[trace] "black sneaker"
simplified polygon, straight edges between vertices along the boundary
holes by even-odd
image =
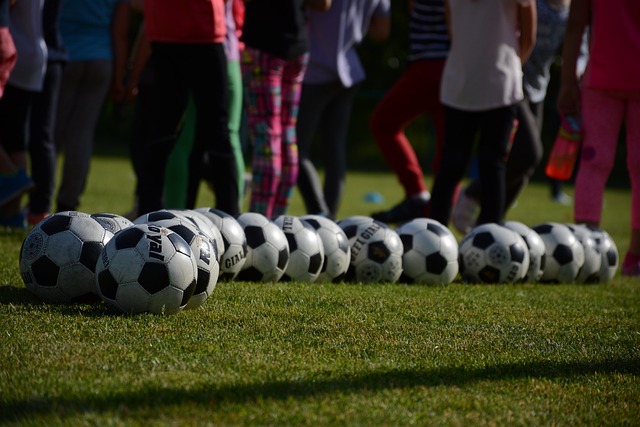
[[[426,216],[426,210],[429,204],[429,200],[427,200],[416,198],[407,198],[387,211],[376,212],[371,215],[373,219],[386,223],[399,223]]]

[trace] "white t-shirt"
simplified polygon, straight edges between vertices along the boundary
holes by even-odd
[[[532,0],[449,0],[451,16],[451,47],[443,73],[440,96],[442,104],[458,109],[472,111],[483,111],[513,104],[523,99],[522,78],[522,68],[519,56],[518,27],[518,4],[529,4]]]
[[[42,90],[44,75],[46,70],[47,48],[42,33],[42,12],[44,0],[20,0],[13,5],[10,10],[10,29],[17,52],[17,60],[8,80],[10,84],[21,89],[38,92]]]

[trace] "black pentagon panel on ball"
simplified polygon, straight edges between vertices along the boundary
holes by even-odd
[[[558,244],[553,253],[553,258],[557,261],[559,265],[565,265],[571,263],[573,260],[573,253],[570,247],[566,245],[562,244]]]
[[[175,233],[169,233],[167,236],[169,240],[172,244],[177,252],[179,252],[188,256],[192,256],[192,252],[190,247],[188,243],[179,234]]]
[[[522,264],[524,260],[525,256],[525,250],[523,246],[524,245],[517,244],[517,243],[510,246],[509,249],[511,257],[511,260],[519,263]]]
[[[345,227],[343,230],[348,240],[356,236],[358,227],[357,225],[352,225]]]
[[[46,256],[42,256],[33,263],[31,267],[34,277],[37,283],[42,286],[51,287],[56,286],[59,272],[60,269],[59,266]]]
[[[197,273],[197,278],[196,285],[194,293],[199,294],[205,292],[208,286],[210,278],[210,272],[206,269],[202,268],[198,268]]]
[[[310,225],[313,229],[318,230],[321,228],[321,224],[315,219],[311,218],[307,219],[306,219],[303,221]]]
[[[248,246],[254,249],[264,244],[266,240],[262,227],[249,225],[244,230]]]
[[[54,215],[46,219],[44,223],[40,227],[42,231],[46,234],[50,236],[57,233],[68,230],[70,227],[71,222],[73,218],[69,216],[61,215]]]
[[[183,292],[183,297],[180,306],[181,307],[185,306],[189,301],[195,292],[197,285],[196,279],[195,278]]]
[[[399,237],[403,244],[404,252],[405,253],[412,249],[413,247],[413,235],[409,234],[401,234]]]
[[[390,251],[388,247],[381,241],[377,241],[369,244],[367,250],[368,258],[373,261],[380,264],[384,263],[388,259],[390,255]]]
[[[111,300],[115,300],[117,292],[119,285],[111,273],[107,268],[98,274],[98,285],[101,295]]]
[[[618,255],[616,251],[612,248],[610,248],[606,253],[606,261],[608,266],[611,267],[617,265],[618,261]]]
[[[176,218],[178,216],[177,215],[173,213],[168,211],[160,210],[161,211],[157,211],[149,213],[147,217],[147,221],[150,222],[154,222],[159,221]]]
[[[138,283],[152,295],[164,289],[170,285],[169,273],[165,264],[153,262],[147,262],[143,267],[138,278]]]
[[[430,273],[439,275],[443,273],[447,266],[448,262],[441,253],[437,252],[426,257],[426,271]]]
[[[133,227],[121,231],[114,237],[115,241],[115,246],[117,250],[135,247],[143,237],[145,234],[145,232],[139,228]]]
[[[289,260],[289,251],[285,248],[286,249],[281,249],[278,254],[278,258],[277,267],[281,270],[285,270],[286,267]]]
[[[427,230],[439,236],[443,236],[448,235],[448,230],[444,228],[444,227],[437,224],[431,222],[427,224]]]
[[[500,280],[500,272],[497,268],[490,266],[484,266],[478,273],[479,278],[486,283],[498,283]]]
[[[476,234],[473,238],[473,243],[472,241],[473,246],[481,249],[485,249],[492,245],[495,241],[494,237],[493,237],[492,233],[488,232],[481,232]]]
[[[98,242],[85,242],[82,246],[79,262],[92,272],[95,272],[95,268],[100,255],[103,248],[102,244]]]
[[[324,257],[319,253],[316,253],[310,257],[309,267],[308,272],[312,274],[319,274],[323,266],[324,261]]]
[[[340,233],[337,234],[338,247],[342,252],[346,254],[348,252],[349,248],[349,243],[344,234]]]
[[[193,229],[182,224],[176,224],[168,227],[171,231],[173,231],[179,235],[181,237],[188,243],[192,242],[193,238],[194,238],[195,234],[192,230]]]
[[[297,248],[298,246],[297,241],[294,235],[290,233],[285,233],[285,235],[287,239],[290,251],[291,252],[293,252],[298,249]]]
[[[533,230],[537,232],[539,234],[548,234],[552,232],[553,226],[552,224],[540,224],[534,227],[533,226]]]

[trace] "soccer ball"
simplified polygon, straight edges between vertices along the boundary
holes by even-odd
[[[495,223],[486,223],[475,227],[461,240],[459,248],[459,261],[460,275],[464,281],[474,283],[513,283],[524,278],[528,270],[529,264],[529,253],[525,241],[517,232]]]
[[[97,221],[107,230],[114,234],[135,224],[124,216],[110,213],[97,213],[90,216]]]
[[[372,220],[371,222],[364,222],[357,226],[354,235],[349,240],[351,252],[350,265],[344,278],[348,281],[366,283],[388,282],[392,283],[398,280],[402,272],[402,264],[403,246],[397,232],[380,222]],[[349,231],[351,226],[346,226]]]
[[[597,246],[591,231],[585,225],[569,224],[565,224],[572,232],[577,239],[582,244],[584,251],[584,263],[576,278],[576,283],[597,283],[599,280],[599,276],[602,258],[597,249]]]
[[[403,244],[404,252],[402,257],[403,271],[399,281],[406,283],[438,284],[442,285],[451,283],[458,274],[458,243],[452,232],[438,221],[426,218],[416,218],[399,226],[396,230]]]
[[[96,267],[96,285],[102,299],[110,306],[122,312],[130,314],[149,312],[156,314],[175,314],[186,307],[197,286],[197,265],[196,260],[188,244],[179,234],[164,227],[153,224],[138,224],[119,232],[104,248]]]
[[[586,226],[591,232],[596,245],[596,249],[601,256],[601,265],[598,277],[598,282],[606,283],[614,277],[617,271],[619,263],[619,255],[617,247],[613,239],[606,231],[594,226]]]
[[[348,240],[345,233],[335,222],[328,218],[317,215],[306,215],[299,218],[314,228],[322,240],[324,252],[324,262],[320,273],[317,280],[324,282],[337,282],[343,280],[349,266],[350,260],[350,248]]]
[[[213,208],[199,208],[195,210],[201,213],[211,220],[220,231],[224,247],[220,260],[220,281],[229,281],[234,280],[244,265],[246,258],[247,247],[246,238],[242,227],[234,217],[220,210]]]
[[[34,294],[45,302],[66,303],[75,298],[95,293],[95,268],[102,249],[113,236],[112,232],[106,230],[101,224],[86,213],[74,211],[66,211],[49,216],[36,225],[28,234],[22,244],[19,263],[22,278],[27,288]]]
[[[187,221],[182,221],[178,219],[170,219],[149,223],[151,224],[167,228],[176,233],[186,241],[193,253],[197,266],[197,278],[196,287],[191,298],[185,308],[190,309],[197,308],[205,302],[214,290],[219,277],[218,249],[217,242],[213,240],[198,228]]]
[[[543,274],[546,261],[546,247],[540,236],[531,228],[523,223],[516,221],[506,221],[504,226],[518,233],[524,240],[527,246],[529,254],[529,267],[523,280],[525,281],[534,283],[539,281]]]
[[[287,215],[281,215],[274,220],[274,223],[280,227],[287,238],[290,254],[289,263],[281,280],[308,282],[314,282],[318,277],[321,271],[324,261],[324,249],[322,240],[316,231],[312,226],[296,217]]]
[[[218,263],[222,254],[222,249],[224,246],[224,242],[220,230],[215,225],[211,219],[199,212],[189,209],[177,210],[168,210],[184,218],[185,218],[189,221],[216,243],[217,248],[220,250],[216,252]]]
[[[337,222],[337,224],[344,232],[348,240],[350,240],[355,237],[359,226],[363,224],[370,224],[374,222],[374,218],[366,216],[357,215],[348,217]],[[387,225],[383,223],[378,221],[379,226],[387,227]]]
[[[183,219],[184,217],[174,211],[164,209],[159,210],[146,213],[141,215],[134,220],[133,221],[134,225],[141,224],[146,224],[162,220],[171,219]]]
[[[548,222],[534,226],[533,230],[539,234],[545,244],[546,260],[545,268],[540,282],[548,282],[574,283],[585,261],[584,248],[571,231],[566,225],[554,222]]]
[[[283,276],[289,263],[289,248],[286,236],[280,227],[260,213],[252,212],[247,212],[238,216],[237,220],[243,228],[247,243],[247,251],[245,264],[237,277],[238,280],[268,282],[276,282]]]

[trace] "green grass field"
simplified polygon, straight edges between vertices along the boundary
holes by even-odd
[[[88,301],[71,305],[46,305],[30,294],[20,279],[18,266],[19,250],[26,233],[1,230],[0,239],[0,425],[181,425],[560,425],[640,425],[640,280],[616,276],[610,283],[597,285],[467,285],[457,282],[445,287],[382,285],[221,282],[202,308],[165,317],[152,315],[124,316],[111,313],[102,302]],[[131,207],[134,178],[127,160],[115,157],[95,157],[81,211],[123,213]],[[403,197],[392,175],[352,173],[348,179],[341,217],[370,212],[391,206]],[[551,203],[545,184],[531,184],[508,217],[532,225],[547,221],[570,222],[572,208]],[[609,189],[606,196],[602,227],[611,234],[623,256],[629,242],[630,191]],[[369,191],[381,192],[385,201],[381,206],[368,203],[362,197]],[[213,195],[203,185],[198,205],[212,206]],[[304,214],[300,198],[295,194],[290,214]]]

